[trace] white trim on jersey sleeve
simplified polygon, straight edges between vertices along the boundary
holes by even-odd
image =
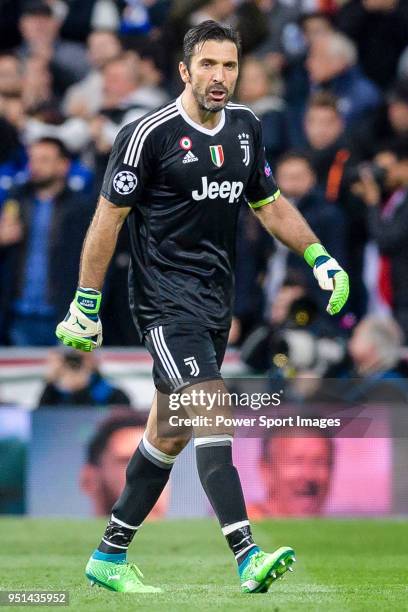
[[[246,106],[241,104],[237,104],[229,102],[226,106],[227,109],[232,110],[245,110],[249,112],[255,117],[257,121],[261,121],[260,120],[257,116],[250,108]]]
[[[160,110],[147,116],[138,123],[129,141],[123,162],[128,165],[136,167],[138,164],[144,143],[149,133],[163,123],[173,118],[179,114],[175,101]]]

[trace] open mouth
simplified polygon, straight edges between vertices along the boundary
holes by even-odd
[[[211,90],[209,93],[210,98],[214,101],[219,102],[221,102],[225,100],[226,96],[227,95],[225,91],[221,90]]]

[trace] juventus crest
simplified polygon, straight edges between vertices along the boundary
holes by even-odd
[[[249,138],[249,134],[245,133],[238,134],[238,138],[240,142],[240,148],[242,149],[243,153],[243,157],[242,161],[246,167],[247,166],[248,166],[250,162],[250,157]]]

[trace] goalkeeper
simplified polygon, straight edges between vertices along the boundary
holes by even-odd
[[[114,506],[106,529],[85,570],[90,582],[118,592],[155,593],[161,589],[144,584],[139,568],[126,561],[128,547],[166,485],[176,457],[190,439],[190,433],[180,429],[170,437],[164,435],[161,406],[165,406],[171,393],[203,390],[202,398],[224,390],[220,372],[231,320],[236,222],[240,203],[250,206],[264,228],[307,261],[321,288],[331,292],[327,309],[332,316],[340,311],[348,297],[348,275],[326,251],[298,211],[280,193],[265,158],[260,121],[247,107],[230,102],[238,76],[240,42],[236,31],[209,20],[189,30],[184,39],[184,57],[178,68],[185,87],[181,97],[121,129],[112,149],[98,206],[83,247],[78,290],[65,319],[57,326],[57,337],[65,344],[89,352],[102,344],[102,326],[98,314],[102,298],[101,291],[121,226],[127,220],[131,242],[131,266],[129,274],[130,307],[144,344],[153,357],[153,375],[156,391],[144,436],[127,467],[125,488]],[[235,559],[242,593],[265,593],[295,562],[293,548],[282,545],[270,554],[261,550],[253,540],[238,473],[232,462],[232,431],[224,425],[215,430],[197,426],[193,432],[199,477]],[[206,406],[196,406],[191,413],[200,416],[206,413]],[[225,414],[225,407],[215,406],[218,413]]]

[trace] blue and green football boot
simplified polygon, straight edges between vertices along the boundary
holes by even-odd
[[[107,589],[113,591],[131,593],[159,593],[163,591],[159,588],[147,585],[142,582],[143,574],[135,564],[126,562],[113,563],[113,562],[99,560],[91,557],[88,562],[85,572],[87,577],[91,582],[92,586],[96,585]]]
[[[292,565],[296,561],[294,550],[289,547],[281,547],[272,553],[268,553],[258,550],[249,556],[239,567],[239,572],[241,583],[241,593],[263,593],[267,592],[272,583],[276,580],[283,577],[287,571],[293,571]]]

